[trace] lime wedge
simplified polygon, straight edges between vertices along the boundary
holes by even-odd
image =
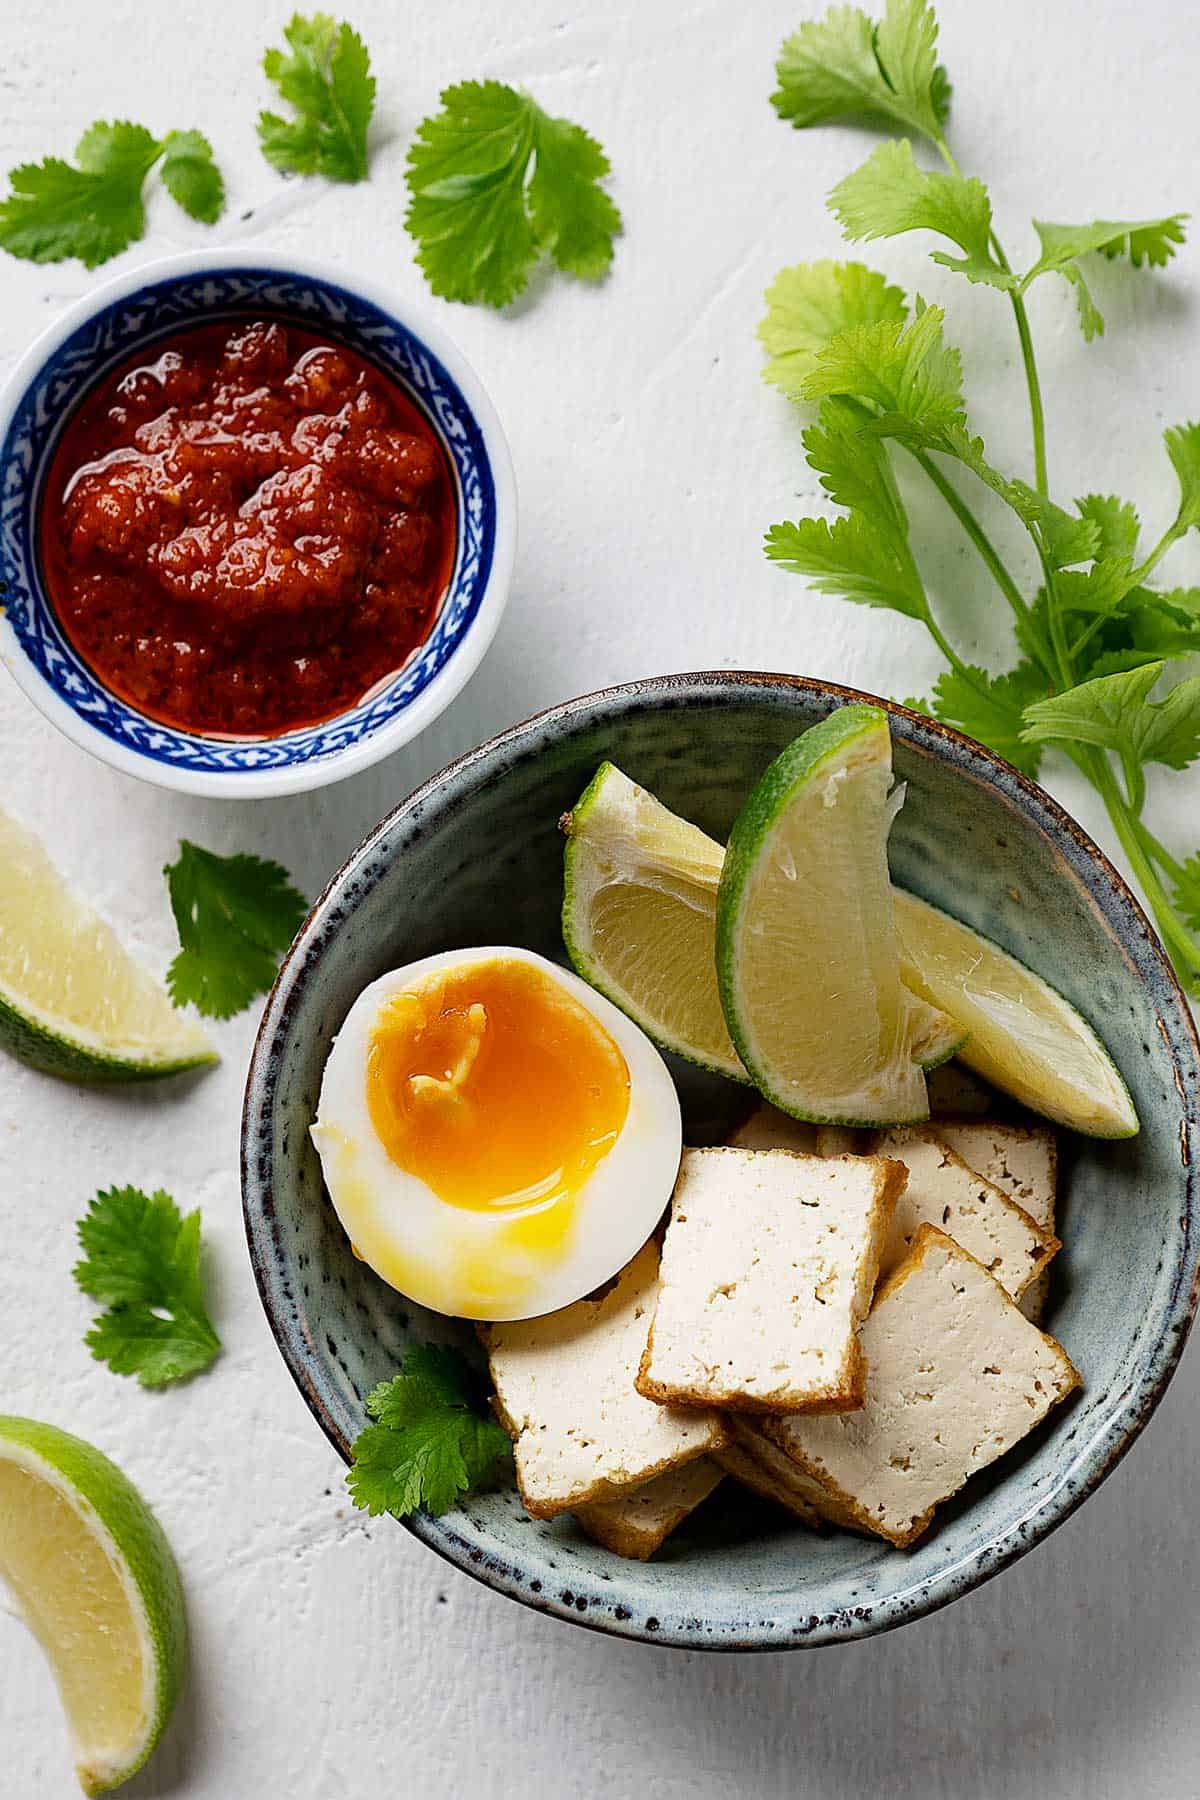
[[[564,861],[563,936],[569,956],[578,973],[637,1022],[658,1045],[690,1061],[746,1083],[749,1079],[729,1036],[717,988],[715,957],[716,904],[724,857],[721,846],[606,761],[562,824],[568,837]]]
[[[760,1091],[783,1111],[814,1122],[870,1125],[921,1120],[929,1115],[924,1075],[915,1057],[914,1015],[902,987],[887,858],[887,836],[891,818],[891,745],[886,716],[876,708],[848,704],[797,739],[767,770],[733,826],[717,902],[717,973],[723,1008],[734,1044]]]
[[[7,1581],[21,1613],[51,1661],[74,1743],[77,1775],[85,1794],[100,1794],[120,1784],[142,1766],[159,1740],[180,1691],[187,1659],[183,1593],[172,1554],[158,1524],[126,1477],[98,1450],[61,1430],[29,1420],[0,1415],[0,1577]]]
[[[35,834],[0,809],[0,1047],[34,1066],[71,1080],[89,1082],[140,1080],[179,1072],[216,1060],[215,1050],[201,1027],[175,1010],[164,988],[130,958],[109,927],[68,890]]]
[[[721,845],[672,811],[606,761],[562,824],[567,835],[562,935],[576,972],[635,1020],[662,1049],[739,1081],[750,1081],[728,1032],[717,986],[715,951],[717,897],[725,854]],[[914,995],[908,998],[913,1012],[914,1056],[924,1067],[935,1067],[953,1055],[965,1039],[965,1029]]]
[[[1125,1138],[1138,1132],[1139,1122],[1129,1091],[1103,1044],[1086,1020],[1054,989],[1015,958],[970,927],[898,888],[894,896],[903,980],[930,1003],[955,1017],[970,1035],[958,1053],[960,1061],[1034,1111],[1083,1134],[1104,1138]]]

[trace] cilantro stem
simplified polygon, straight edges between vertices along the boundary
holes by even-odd
[[[1139,817],[1135,819],[1135,829],[1147,852],[1171,878],[1176,883],[1182,883],[1186,878],[1186,872],[1179,862],[1155,836]]]
[[[1187,978],[1193,981],[1200,975],[1200,946],[1180,920],[1163,889],[1157,872],[1143,842],[1137,819],[1118,784],[1106,754],[1097,747],[1086,752],[1084,761],[1094,784],[1104,801],[1110,820],[1141,886],[1163,938]]]
[[[910,448],[910,453],[951,509],[1018,617],[1023,620],[1028,617],[1028,609],[1017,585],[970,507],[926,452]]]
[[[1153,570],[1167,552],[1187,531],[1176,518],[1166,530],[1146,558],[1131,575],[1129,581],[1129,589],[1140,585]]]
[[[1045,439],[1045,426],[1042,396],[1027,313],[1023,299],[1014,292],[1010,298],[1019,337],[1029,399],[1035,471],[1035,484],[1040,495],[1047,499],[1049,494]],[[1009,265],[998,241],[993,234],[992,245],[998,261],[1007,269]]]
[[[1032,433],[1036,489],[1043,498],[1049,498],[1046,446],[1044,405],[1027,311],[1021,294],[1010,290],[1009,297],[1019,338],[1028,395]],[[950,171],[961,179],[963,172],[943,136],[939,134],[935,141],[938,150]],[[1011,274],[1012,267],[995,232],[990,231],[989,240],[995,258],[1005,272]]]

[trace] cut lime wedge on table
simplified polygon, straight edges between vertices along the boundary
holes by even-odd
[[[68,890],[35,834],[0,809],[0,1046],[33,1066],[78,1082],[149,1080],[217,1060],[215,1051],[203,1028],[174,1009],[164,988],[130,958],[109,927]]]
[[[1096,1137],[1119,1138],[1134,1135],[1140,1126],[1126,1085],[1100,1039],[1080,1014],[1055,990],[1023,964],[971,928],[912,895],[896,889],[895,906],[903,976],[906,982],[932,1004],[952,1011],[971,1034],[959,1054],[962,1062],[1033,1110],[1071,1129]]]
[[[659,1046],[697,1064],[743,1082],[750,1080],[729,1035],[717,986],[715,951],[717,897],[725,853],[720,845],[606,761],[563,823],[566,833],[563,939],[576,971],[638,1023]],[[966,1035],[960,1025],[912,995],[916,1060],[931,1068],[952,1056]]]
[[[159,1740],[180,1691],[187,1659],[183,1593],[174,1559],[158,1524],[126,1477],[98,1450],[55,1427],[0,1414],[0,1575],[7,1581],[21,1613],[51,1661],[74,1742],[77,1775],[85,1794],[100,1794],[120,1784],[141,1767]]]
[[[915,1121],[929,1116],[924,1074],[915,1056],[914,1015],[901,982],[887,855],[892,777],[890,736],[886,716],[876,708],[848,704],[797,739],[766,771],[733,826],[717,902],[717,969],[722,1005],[737,1050],[761,1092],[784,1112],[817,1122],[876,1124]]]

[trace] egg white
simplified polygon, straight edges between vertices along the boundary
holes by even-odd
[[[682,1139],[680,1107],[674,1084],[659,1052],[636,1024],[575,975],[529,950],[502,946],[440,953],[388,973],[366,988],[355,1002],[334,1042],[325,1067],[316,1122],[310,1127],[332,1203],[356,1251],[384,1280],[422,1306],[446,1315],[496,1321],[536,1317],[569,1304],[616,1275],[650,1236],[668,1203],[678,1172]],[[630,1082],[628,1112],[616,1140],[577,1193],[564,1239],[554,1246],[522,1244],[513,1213],[501,1208],[472,1210],[442,1201],[422,1180],[396,1166],[374,1130],[367,1103],[366,1074],[369,1043],[381,1009],[391,997],[442,973],[500,960],[538,967],[606,1029],[625,1058]]]

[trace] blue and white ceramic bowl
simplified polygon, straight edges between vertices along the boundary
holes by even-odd
[[[72,740],[121,770],[177,790],[247,798],[301,791],[343,778],[391,753],[432,722],[467,683],[495,634],[506,600],[515,548],[516,497],[509,453],[497,416],[477,377],[451,341],[380,284],[313,261],[231,248],[169,257],[116,279],[81,299],[36,341],[6,384],[0,407],[0,654],[37,707]],[[191,324],[264,313],[331,334],[374,362],[409,392],[443,442],[457,488],[458,541],[452,575],[433,631],[386,687],[330,721],[266,739],[232,741],[176,729],[150,720],[100,684],[69,643],[52,611],[39,568],[37,522],[44,484],[61,428],[81,397],[106,373],[155,341]]]
[[[1200,1050],[1188,1008],[1147,918],[1105,856],[1047,794],[991,753],[944,726],[889,705],[897,771],[908,791],[889,846],[895,878],[1001,943],[1055,984],[1098,1027],[1129,1084],[1143,1127],[1124,1143],[1065,1140],[1057,1259],[1047,1320],[1082,1373],[1084,1388],[1012,1453],[974,1479],[911,1551],[838,1531],[815,1535],[726,1482],[648,1564],[627,1562],[585,1539],[570,1518],[532,1522],[511,1490],[475,1495],[439,1519],[416,1514],[408,1528],[458,1568],[532,1607],[622,1636],[698,1648],[775,1649],[856,1638],[903,1623],[959,1597],[1021,1556],[1080,1506],[1136,1440],[1174,1371],[1195,1308],[1200,1247]],[[409,1343],[450,1338],[477,1355],[472,1329],[420,1311],[357,1261],[325,1195],[309,1133],[329,1044],[361,988],[392,966],[450,948],[507,940],[561,958],[562,839],[556,824],[605,757],[722,840],[750,788],[782,746],[841,702],[871,697],[790,676],[724,674],[663,677],[571,702],[515,728],[446,769],[391,812],[333,880],[299,934],[266,1009],[248,1083],[243,1126],[244,1203],[251,1254],[264,1306],[286,1362],[317,1420],[343,1456],[366,1421],[364,1395],[394,1372]],[[689,1141],[711,1140],[744,1091],[677,1064]]]

